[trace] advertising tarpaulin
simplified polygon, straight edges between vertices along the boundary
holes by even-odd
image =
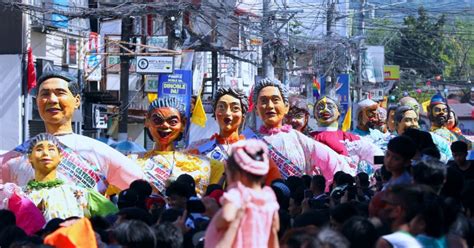
[[[173,97],[179,98],[182,102],[182,103],[186,105],[186,116],[189,117],[190,111],[190,103],[192,92],[192,71],[188,70],[175,70],[173,74],[160,74],[159,78],[158,87],[158,94],[159,98],[168,96]]]
[[[388,81],[389,80],[400,80],[400,66],[398,65],[385,65],[384,68],[384,80]]]
[[[380,83],[384,81],[384,46],[368,46],[363,54],[362,63],[362,79],[364,82],[375,83]]]
[[[86,80],[91,81],[100,81],[102,78],[102,70],[101,61],[102,57],[98,54],[100,46],[100,38],[98,34],[94,32],[91,32],[87,43],[85,47],[88,54],[84,60],[85,64],[85,68],[87,77]]]

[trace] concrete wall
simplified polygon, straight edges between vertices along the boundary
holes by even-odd
[[[1,125],[0,132],[0,150],[10,150],[22,142],[22,130],[23,126],[21,109],[22,111],[21,96],[22,70],[21,55],[15,54],[10,55],[0,55],[0,80],[0,84],[2,88],[0,92],[0,121]]]

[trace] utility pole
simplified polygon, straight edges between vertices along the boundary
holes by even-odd
[[[128,140],[128,122],[129,90],[129,73],[130,59],[130,55],[120,55],[120,99],[121,103],[120,108],[119,127],[119,131],[118,140]],[[130,42],[131,34],[132,33],[133,21],[131,17],[127,16],[127,17],[122,18],[121,31],[121,42]],[[121,47],[121,53],[130,53]],[[122,45],[128,48],[130,48],[129,44],[123,43]]]
[[[326,19],[326,26],[327,36],[329,37],[331,36],[333,32],[332,28],[334,19],[335,11],[335,2],[332,0],[328,2],[328,7]]]
[[[262,57],[263,77],[274,78],[274,68],[272,63],[273,59],[272,60],[271,52],[270,43],[273,37],[271,24],[270,5],[271,0],[263,0],[263,5],[262,12],[263,10],[262,16],[263,14],[262,23],[262,32],[263,36],[262,43],[263,44],[262,51]]]
[[[333,23],[335,20],[336,8],[334,0],[330,0],[329,2],[328,0],[328,8],[326,18],[326,49],[328,50],[333,49],[329,47],[329,44],[332,44],[331,39],[331,38],[333,34]],[[330,61],[326,61],[324,65],[324,70],[323,68],[324,73],[323,76],[325,77],[326,87],[326,91],[328,91],[323,93],[328,93],[332,86],[332,82],[335,78],[333,65]],[[328,54],[327,50],[325,54]]]
[[[285,28],[285,39],[288,44],[290,44],[289,33],[289,21],[287,9],[288,7],[288,0],[284,0],[282,1],[284,9],[284,13],[283,18],[285,23],[286,21]],[[289,67],[289,53],[286,53],[284,57],[284,67],[282,83],[288,86],[289,84],[290,73],[289,72],[290,68]],[[290,46],[287,47],[290,48]]]
[[[362,98],[362,88],[363,84],[362,73],[363,59],[363,55],[365,48],[365,7],[367,3],[367,0],[360,0],[359,22],[358,35],[360,38],[358,45],[358,56],[357,77],[357,99],[359,102]]]

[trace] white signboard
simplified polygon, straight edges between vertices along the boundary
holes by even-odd
[[[173,65],[174,61],[172,56],[137,56],[137,72],[140,73],[154,74],[159,73],[173,73],[174,66]]]

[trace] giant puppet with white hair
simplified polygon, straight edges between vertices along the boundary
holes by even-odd
[[[385,150],[388,140],[389,136],[383,134],[380,130],[376,129],[376,127],[379,121],[379,112],[378,114],[379,105],[375,101],[368,99],[360,101],[357,105],[357,125],[353,132],[353,133],[362,137],[368,138],[375,144],[384,150]]]
[[[370,139],[366,138],[361,138],[360,136],[344,131],[339,128],[339,120],[342,108],[334,91],[321,98],[315,103],[314,112],[314,116],[318,124],[316,131],[310,133],[312,138],[328,146],[339,154],[347,156],[356,157],[356,160],[359,160],[358,171],[362,171],[369,174],[373,172],[372,167],[374,163],[374,156],[383,155],[383,151],[377,146],[372,143]]]
[[[262,140],[268,145],[271,157],[275,162],[279,168],[282,175],[285,178],[292,175],[299,176],[306,174],[311,175],[318,174],[322,174],[329,183],[332,182],[333,176],[337,171],[344,171],[353,175],[357,172],[357,161],[352,160],[352,158],[337,153],[327,146],[306,136],[302,133],[292,128],[292,125],[283,125],[283,120],[289,109],[288,91],[279,81],[272,79],[265,78],[257,83],[254,88],[253,100],[256,104],[256,109],[258,116],[262,119],[263,124],[257,132],[251,133],[244,131],[244,134],[258,138]]]

